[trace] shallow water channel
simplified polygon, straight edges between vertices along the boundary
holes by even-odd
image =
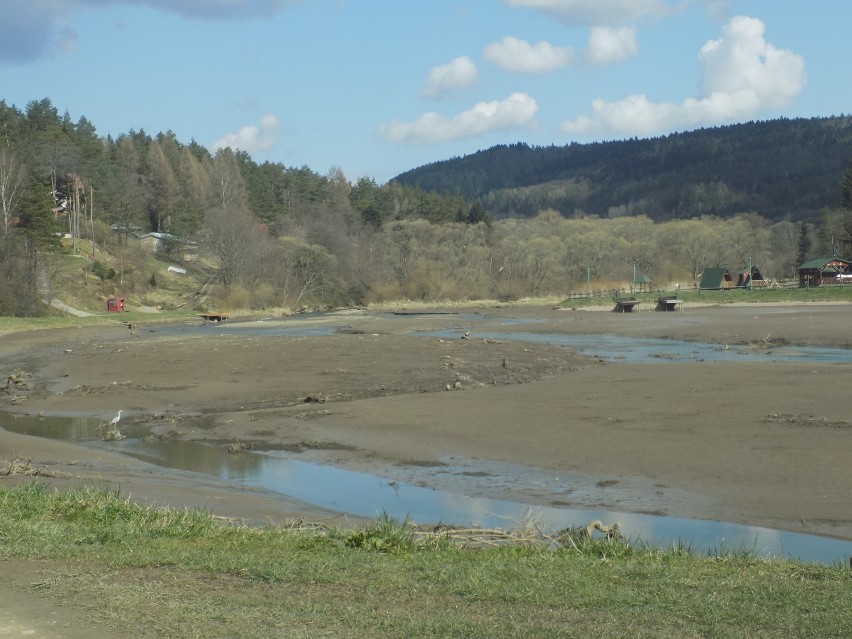
[[[852,350],[841,348],[783,345],[772,345],[766,348],[753,348],[742,345],[714,344],[668,339],[617,336],[598,334],[533,332],[537,320],[497,319],[491,326],[500,326],[499,330],[477,329],[470,338],[523,341],[564,346],[583,354],[609,361],[625,363],[664,363],[712,361],[733,362],[755,361],[764,362],[799,362],[852,363]],[[331,335],[349,328],[342,319],[340,323],[327,323],[316,325],[298,322],[292,324],[280,321],[224,324],[196,324],[165,326],[149,330],[160,336],[194,336],[214,333],[243,336],[298,337]],[[416,331],[413,335],[456,339],[469,329],[472,321],[486,319],[479,314],[446,314],[458,320],[458,327]],[[411,318],[414,314],[385,314],[386,319]],[[509,330],[515,327],[521,330]]]
[[[473,496],[498,492],[500,486],[546,491],[556,499],[562,494],[586,489],[575,484],[568,491],[557,473],[511,464],[451,458],[434,467],[401,467],[389,477],[362,473],[297,458],[298,454],[279,452],[229,454],[224,449],[195,442],[149,439],[144,426],[130,423],[121,428],[126,440],[105,443],[101,421],[85,418],[20,416],[0,412],[0,427],[10,431],[57,439],[119,452],[158,466],[203,474],[227,482],[290,496],[317,506],[362,517],[373,517],[383,512],[400,519],[408,517],[415,522],[508,529],[530,519],[548,531],[584,525],[595,519],[618,524],[631,541],[662,547],[682,544],[699,553],[746,550],[761,556],[791,557],[813,562],[846,563],[852,555],[852,542],[739,524],[612,511],[548,507]],[[613,362],[774,361],[852,362],[852,350],[786,346],[763,350],[671,340],[505,330],[526,322],[500,321],[500,331],[477,331],[475,337],[557,344]],[[249,324],[165,326],[149,331],[161,335],[233,334],[251,336],[324,336],[348,328],[344,321],[320,325],[255,322]],[[457,339],[469,317],[458,315],[460,328],[425,331],[416,334]],[[465,495],[448,488],[465,485]]]
[[[565,486],[556,473],[517,465],[476,460],[448,459],[443,466],[426,468],[405,467],[387,477],[355,472],[324,464],[300,460],[295,454],[280,452],[228,454],[226,450],[197,442],[147,439],[145,426],[130,423],[122,430],[127,439],[111,442],[102,441],[103,422],[88,418],[20,416],[0,412],[0,426],[5,430],[61,440],[120,453],[161,467],[203,474],[234,485],[252,487],[302,500],[324,508],[361,517],[374,517],[384,512],[399,519],[408,518],[417,523],[437,523],[507,529],[532,521],[545,531],[556,531],[571,526],[583,526],[596,518],[608,523],[618,522],[625,535],[633,542],[662,547],[685,545],[697,553],[748,551],[763,557],[791,557],[805,561],[831,564],[844,563],[852,556],[852,542],[738,524],[613,511],[539,506],[464,494],[417,485],[428,476],[439,486],[443,475],[456,487],[461,477],[469,494],[493,490],[495,484],[552,490],[556,497]]]

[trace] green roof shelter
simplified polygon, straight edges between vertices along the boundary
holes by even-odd
[[[699,286],[700,289],[716,290],[727,289],[731,289],[735,287],[735,283],[728,269],[724,267],[715,267],[711,268],[706,268],[703,273]]]
[[[646,274],[637,274],[635,279],[636,291],[639,292],[649,292],[653,290],[653,282],[651,277]]]
[[[852,283],[852,261],[836,258],[817,258],[801,264],[798,268],[800,287],[821,286],[828,284],[837,284]]]

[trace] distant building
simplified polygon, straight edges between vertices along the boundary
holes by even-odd
[[[737,274],[736,288],[758,288],[766,286],[767,284],[757,266],[752,266],[751,269],[747,268],[744,269]]]
[[[800,287],[819,286],[852,283],[852,261],[836,258],[818,258],[801,264],[798,268]]]
[[[731,289],[735,287],[735,283],[728,269],[724,267],[714,267],[712,268],[706,268],[703,273],[699,286],[700,289],[714,290]]]
[[[154,251],[158,251],[164,247],[167,243],[179,241],[177,237],[168,233],[152,232],[141,236],[139,239],[141,244],[147,248]]]
[[[635,281],[636,288],[636,292],[649,292],[653,290],[653,283],[652,279],[649,275],[645,274],[637,274]]]

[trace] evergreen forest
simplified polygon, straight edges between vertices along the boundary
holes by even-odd
[[[852,155],[852,116],[805,119],[784,119],[746,123],[673,134],[664,137],[534,148],[522,143],[493,147],[462,158],[449,159],[408,171],[394,178],[400,183],[442,193],[457,193],[469,200],[480,200],[494,217],[532,217],[547,208],[569,217],[579,215],[609,217],[644,215],[656,221],[709,215],[728,217],[750,210],[770,219],[813,219],[825,208],[837,205],[838,181]]]
[[[627,282],[633,265],[660,285],[692,285],[707,265],[742,269],[749,261],[760,266],[765,278],[793,278],[797,264],[817,256],[852,257],[852,129],[849,118],[782,120],[699,131],[660,139],[536,149],[523,145],[496,148],[412,171],[381,185],[367,176],[351,181],[336,167],[321,175],[308,168],[254,161],[247,153],[226,148],[212,152],[194,141],[179,141],[171,130],[152,135],[141,130],[104,138],[86,117],[74,119],[46,98],[29,102],[23,110],[0,100],[0,209],[3,221],[0,242],[0,316],[47,314],[46,295],[63,296],[56,275],[69,256],[79,261],[76,278],[95,278],[104,296],[119,294],[143,299],[157,284],[157,270],[165,263],[204,276],[212,304],[228,308],[323,308],[407,299],[430,301],[502,299],[565,294],[592,286],[601,290]]]

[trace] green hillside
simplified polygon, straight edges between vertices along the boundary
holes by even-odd
[[[44,304],[59,300],[82,311],[103,309],[109,295],[125,296],[134,308],[293,310],[414,300],[426,302],[563,296],[590,288],[603,292],[623,287],[634,267],[660,285],[697,281],[705,267],[740,269],[754,262],[770,280],[795,280],[798,265],[810,259],[852,255],[852,117],[743,124],[652,139],[559,147],[502,146],[416,170],[382,186],[366,176],[351,183],[339,168],[321,176],[307,168],[255,161],[245,152],[219,148],[214,154],[194,141],[182,142],[170,131],[150,135],[142,130],[103,138],[84,116],[75,121],[46,99],[31,102],[22,110],[0,101],[0,122],[6,135],[0,142],[0,274],[0,316],[38,317],[63,309]]]
[[[813,219],[824,208],[838,205],[838,184],[852,155],[852,117],[837,117],[753,122],[668,135],[664,137],[534,148],[522,143],[496,147],[408,171],[394,178],[397,182],[429,191],[460,194],[470,201],[479,199],[489,213],[498,217],[529,217],[549,208],[569,217],[578,213],[601,216],[644,215],[656,220],[712,215],[726,217],[742,212],[755,212],[769,219]]]

